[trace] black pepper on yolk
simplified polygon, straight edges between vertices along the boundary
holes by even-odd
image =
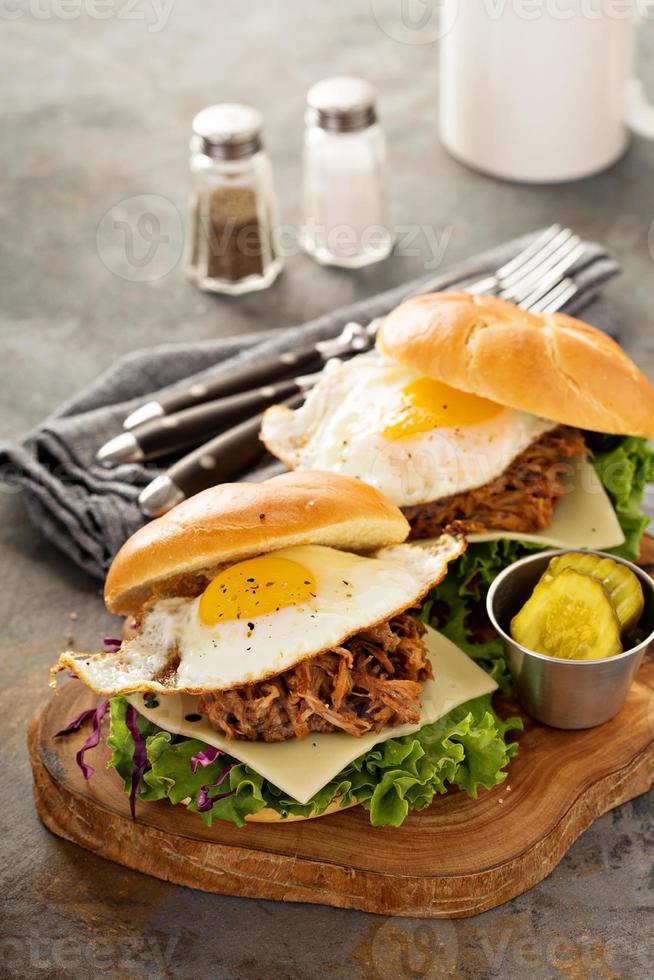
[[[313,574],[299,563],[286,558],[271,556],[263,556],[240,562],[225,569],[214,578],[201,596],[198,613],[201,622],[206,626],[213,626],[220,622],[232,620],[248,620],[277,611],[288,606],[309,604],[316,595],[316,582]]]
[[[503,411],[503,406],[482,397],[453,388],[442,382],[427,377],[417,379],[406,386],[402,391],[400,400],[391,408],[383,434],[388,440],[395,440],[437,428],[452,428],[478,424],[484,422]]]

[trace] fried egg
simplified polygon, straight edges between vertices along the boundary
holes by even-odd
[[[399,506],[410,506],[436,500],[485,485],[504,472],[521,452],[547,431],[555,427],[555,422],[520,412],[420,375],[373,351],[344,362],[330,361],[302,406],[294,411],[284,406],[274,406],[265,412],[261,437],[270,451],[294,469],[318,469],[343,473],[363,479],[390,497]]]
[[[70,653],[62,654],[53,672],[70,669],[95,692],[106,695],[142,691],[157,693],[199,693],[210,690],[224,690],[279,674],[304,659],[339,645],[350,636],[418,604],[427,591],[445,577],[448,562],[463,552],[464,541],[446,534],[424,549],[404,544],[381,549],[374,557],[365,557],[319,545],[293,546],[222,568],[199,597],[161,599],[147,608],[138,633],[124,642],[118,652],[77,657]]]

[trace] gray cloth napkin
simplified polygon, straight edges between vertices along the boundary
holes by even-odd
[[[350,319],[366,323],[386,313],[405,298],[421,291],[441,290],[492,272],[524,248],[539,231],[502,245],[462,263],[442,275],[419,279],[295,327],[220,340],[165,345],[130,353],[56,411],[18,444],[0,445],[0,480],[14,490],[20,490],[32,522],[82,569],[102,579],[118,548],[145,521],[136,501],[139,493],[162,469],[155,464],[125,464],[108,471],[93,462],[97,448],[121,430],[123,418],[140,404],[194,381],[249,363],[267,355],[335,336]],[[603,283],[620,270],[615,261],[598,244],[586,243],[584,254],[571,273],[581,289],[565,310],[583,315],[590,322],[615,336],[616,328],[611,308],[596,294]],[[283,468],[269,459],[242,478],[263,479]]]

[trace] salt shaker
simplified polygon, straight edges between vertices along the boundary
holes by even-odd
[[[338,77],[320,81],[308,92],[304,148],[303,213],[300,241],[303,249],[320,263],[353,268],[364,266],[386,258],[392,250],[394,241],[389,212],[385,139],[377,120],[374,88],[361,78]]]
[[[262,147],[262,118],[252,107],[236,104],[222,104],[208,107],[196,115],[193,121],[190,165],[192,181],[188,228],[186,268],[188,277],[203,290],[235,295],[271,286],[283,265],[275,250],[276,207],[271,164]]]

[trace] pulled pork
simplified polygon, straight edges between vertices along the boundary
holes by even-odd
[[[418,722],[420,715],[419,697],[425,680],[433,676],[422,638],[426,628],[414,617],[405,613],[386,622],[360,632],[338,647],[303,661],[296,666],[272,678],[225,691],[205,694],[199,698],[198,711],[207,716],[213,728],[230,738],[276,742],[295,737],[303,739],[311,732],[343,731],[355,736],[378,731],[384,726]]]
[[[583,437],[578,431],[564,426],[558,426],[538,439],[519,455],[503,474],[484,486],[429,503],[402,508],[411,525],[411,538],[436,537],[449,524],[459,522],[463,530],[471,533],[492,530],[506,530],[516,532],[534,532],[548,527],[551,523],[555,505],[566,490],[565,477],[570,472],[566,461],[581,456],[587,452]]]

